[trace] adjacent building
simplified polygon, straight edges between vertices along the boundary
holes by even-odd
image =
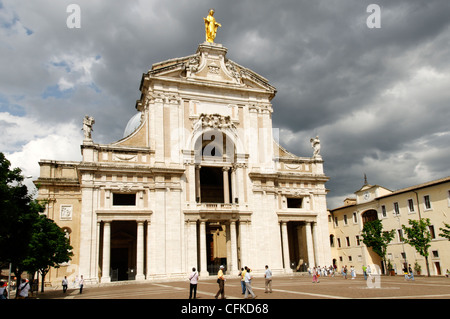
[[[417,220],[424,218],[429,218],[431,223],[429,230],[432,237],[431,246],[429,250],[430,275],[443,275],[450,267],[450,241],[446,238],[440,237],[440,228],[445,227],[444,223],[450,224],[450,177],[436,180],[394,191],[388,189],[378,185],[371,185],[366,182],[355,194],[356,198],[349,198],[344,201],[344,206],[329,210],[329,220],[330,241],[333,263],[337,265],[339,270],[344,266],[354,266],[358,273],[362,273],[362,265],[377,265],[382,268],[380,257],[365,246],[362,241],[361,232],[365,222],[377,219],[382,220],[383,230],[395,230],[395,237],[389,245],[387,251],[387,259],[398,274],[403,274],[404,265],[410,265],[414,270],[416,263],[420,268],[421,275],[427,273],[425,259],[411,246],[405,243],[402,225],[410,226],[408,220]]]

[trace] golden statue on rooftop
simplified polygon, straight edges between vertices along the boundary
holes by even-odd
[[[214,15],[214,9],[210,9],[207,18],[203,18],[205,23],[206,38],[206,42],[213,43],[217,33],[217,28],[222,26],[221,25],[221,24],[217,22],[216,21],[213,15]]]

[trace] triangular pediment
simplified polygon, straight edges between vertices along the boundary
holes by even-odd
[[[155,78],[162,78],[170,80],[183,81],[194,83],[202,83],[248,89],[262,90],[275,95],[276,89],[268,83],[267,79],[249,69],[242,66],[226,57],[227,49],[220,44],[210,43],[204,43],[199,45],[196,54],[181,58],[177,58],[154,64],[149,72],[144,77],[149,76]]]

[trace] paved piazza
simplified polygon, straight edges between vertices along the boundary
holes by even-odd
[[[264,293],[264,278],[253,278],[253,288],[258,300],[281,299],[407,299],[450,299],[450,278],[440,277],[416,277],[414,281],[405,281],[404,276],[381,276],[379,284],[372,288],[368,287],[362,276],[353,279],[345,279],[340,276],[334,277],[321,277],[319,283],[312,283],[311,277],[305,276],[284,276],[273,278],[273,293]],[[112,284],[99,287],[85,287],[80,295],[78,289],[70,289],[63,295],[61,288],[55,289],[47,288],[46,292],[38,294],[37,299],[157,299],[188,299],[189,293],[189,281],[166,281],[147,283],[128,283]],[[213,277],[199,281],[196,299],[203,300],[213,300],[218,289],[218,285]],[[243,299],[241,292],[240,281],[236,278],[226,280],[225,293],[228,300],[236,300]]]

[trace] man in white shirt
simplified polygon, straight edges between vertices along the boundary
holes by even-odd
[[[198,272],[197,272],[195,267],[193,267],[192,270],[192,272],[189,278],[190,282],[190,292],[189,299],[192,299],[192,291],[194,299],[196,299],[196,295],[198,279]]]
[[[265,272],[265,293],[269,293],[268,292],[272,293],[272,273],[267,264],[265,267],[266,271]]]
[[[245,294],[245,299],[247,299],[249,292],[252,296],[254,300],[256,298],[256,296],[252,290],[251,281],[251,279],[254,277],[249,273],[251,272],[250,268],[246,267],[247,273],[246,271],[245,278],[246,291]]]
[[[22,283],[19,286],[18,290],[18,294],[17,299],[23,299],[28,298],[28,294],[30,287],[28,280],[24,279],[22,279]]]

